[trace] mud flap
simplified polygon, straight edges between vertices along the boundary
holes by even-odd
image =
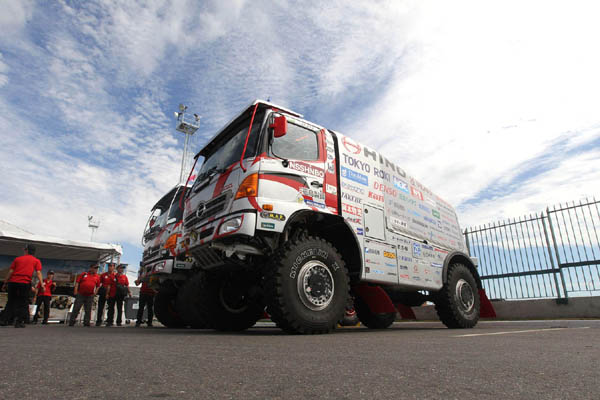
[[[491,302],[488,298],[486,294],[485,289],[479,289],[480,303],[480,318],[496,318],[496,313],[494,308]]]
[[[368,305],[371,312],[375,314],[386,313],[395,313],[396,309],[387,293],[379,286],[370,286],[366,284],[360,284],[362,285],[353,286],[353,292],[360,297]]]
[[[395,306],[400,314],[402,319],[411,320],[416,320],[416,317],[411,307],[405,305],[400,303],[395,304]]]

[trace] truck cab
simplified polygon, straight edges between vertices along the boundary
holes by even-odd
[[[333,330],[348,306],[354,305],[363,324],[375,328],[388,327],[396,316],[395,304],[420,304],[427,300],[434,301],[443,322],[452,327],[473,327],[479,317],[479,290],[481,286],[476,266],[468,255],[453,208],[397,165],[378,152],[343,135],[306,120],[300,114],[258,99],[219,131],[195,157],[202,160],[194,185],[184,194],[183,232],[176,251],[188,254],[194,261],[189,277],[179,288],[176,302],[181,315],[192,315],[195,322],[220,330],[241,330],[252,326],[266,309],[278,326],[290,333],[325,333]]]
[[[140,265],[140,279],[147,279],[153,277],[166,276],[170,277],[179,270],[191,269],[191,263],[184,260],[178,260],[180,256],[177,251],[177,240],[182,236],[182,226],[183,210],[182,197],[185,189],[185,185],[177,185],[168,192],[153,206],[143,234],[142,243],[144,247],[143,256]],[[155,279],[154,286],[159,283]]]

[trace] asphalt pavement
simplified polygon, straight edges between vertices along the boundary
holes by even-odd
[[[329,335],[300,336],[284,334],[270,323],[262,323],[243,333],[224,333],[204,330],[120,327],[69,327],[62,325],[28,326],[24,329],[0,328],[0,399],[42,398],[47,399],[150,399],[155,398],[214,399],[341,399],[596,399],[600,397],[600,320],[562,320],[557,321],[509,321],[481,322],[472,330],[448,330],[439,322],[400,322],[385,330],[371,330],[361,327],[342,328]]]

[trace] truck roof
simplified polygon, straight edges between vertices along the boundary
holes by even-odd
[[[196,159],[200,156],[204,156],[208,152],[214,148],[220,139],[221,134],[230,126],[234,124],[241,119],[245,117],[247,113],[251,113],[256,104],[259,104],[259,107],[274,108],[288,114],[299,118],[303,118],[303,115],[295,112],[286,108],[264,100],[257,99],[253,102],[222,127],[212,139],[193,157]]]

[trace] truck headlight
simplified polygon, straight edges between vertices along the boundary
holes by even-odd
[[[226,221],[221,224],[219,228],[218,234],[221,235],[233,232],[239,230],[242,224],[243,219],[240,215],[239,217],[233,218]]]

